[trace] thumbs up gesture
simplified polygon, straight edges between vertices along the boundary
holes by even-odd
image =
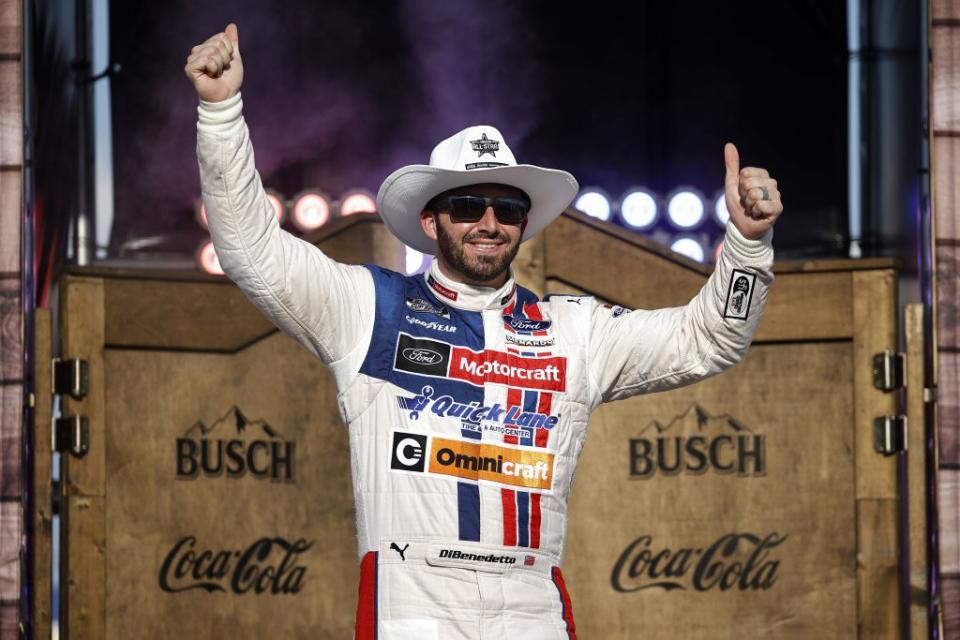
[[[192,82],[200,99],[211,102],[218,102],[238,94],[243,80],[243,66],[240,54],[238,30],[235,24],[231,23],[226,27],[225,31],[214,35],[201,44],[193,47],[184,68],[186,75]]]
[[[770,177],[766,169],[751,167],[741,169],[738,150],[732,143],[726,143],[724,150],[726,171],[725,184],[725,202],[732,222],[745,238],[753,240],[760,238],[771,228],[783,210],[781,195],[777,187],[777,181]]]

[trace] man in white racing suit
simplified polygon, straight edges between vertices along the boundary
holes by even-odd
[[[526,640],[576,637],[571,607],[560,571],[570,489],[591,411],[601,403],[694,383],[734,365],[744,356],[755,332],[772,278],[772,225],[783,210],[778,189],[765,169],[740,168],[736,148],[726,145],[726,201],[731,219],[714,273],[687,306],[649,311],[603,305],[591,297],[555,295],[543,300],[514,282],[509,265],[520,244],[559,215],[577,193],[577,182],[566,172],[518,164],[497,129],[489,126],[469,127],[436,146],[429,165],[406,166],[385,179],[377,203],[385,223],[404,243],[437,256],[426,274],[408,277],[379,267],[338,264],[312,245],[282,230],[263,191],[241,107],[242,62],[234,24],[192,50],[185,69],[200,97],[197,150],[209,229],[223,270],[273,322],[331,368],[339,390],[339,406],[349,434],[361,573],[355,638],[432,639],[521,637]]]

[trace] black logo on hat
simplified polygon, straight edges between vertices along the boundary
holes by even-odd
[[[478,158],[488,153],[492,156],[496,157],[495,152],[499,150],[499,146],[500,142],[495,140],[489,139],[486,133],[483,133],[480,139],[470,141],[473,150],[478,152]]]

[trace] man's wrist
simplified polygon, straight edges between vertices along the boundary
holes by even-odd
[[[198,110],[198,131],[206,133],[228,134],[233,133],[242,126],[243,121],[242,112],[243,101],[239,92],[233,96],[218,102],[199,101]]]

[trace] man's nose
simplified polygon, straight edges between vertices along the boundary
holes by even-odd
[[[485,209],[485,210],[483,215],[477,224],[478,228],[489,231],[494,231],[498,230],[496,217],[492,204]]]

